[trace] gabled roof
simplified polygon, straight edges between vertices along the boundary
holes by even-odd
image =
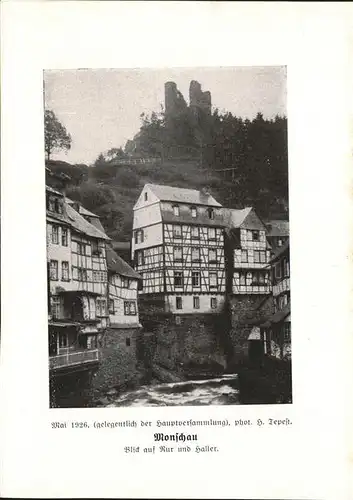
[[[223,214],[226,225],[232,228],[238,228],[242,225],[246,218],[248,216],[252,209],[252,207],[247,207],[243,209],[235,209],[223,208]]]
[[[188,189],[176,187],[152,184],[146,184],[145,188],[147,187],[158,197],[160,201],[167,201],[172,202],[185,203],[193,205],[203,205],[217,207],[221,207],[221,204],[215,200],[215,198],[211,195],[198,190]]]
[[[289,236],[289,221],[287,220],[271,220],[266,222],[266,226],[268,231],[268,235],[269,237],[274,236]]]
[[[266,230],[266,227],[253,208],[254,207],[247,207],[243,209],[234,209],[224,208],[222,209],[223,215],[224,223],[230,230],[232,229],[243,228],[251,230]]]
[[[91,237],[106,240],[111,240],[108,236],[86,220],[86,219],[75,210],[67,203],[66,206],[67,213],[69,220],[71,226],[79,232],[83,233]]]
[[[285,244],[277,248],[276,249],[274,253],[269,262],[270,263],[271,263],[277,260],[284,254],[289,251],[289,238],[285,243]]]
[[[99,218],[99,216],[91,212],[81,205],[80,202],[77,202],[66,197],[65,200],[65,201],[71,206],[76,203],[79,205],[79,213],[84,216],[94,217],[95,218]]]
[[[139,280],[143,278],[130,266],[119,256],[117,254],[109,245],[106,249],[107,258],[107,262],[108,270],[114,272],[118,274]]]
[[[46,186],[46,191],[47,191],[54,194],[58,195],[62,197],[64,196],[63,193],[47,185]]]

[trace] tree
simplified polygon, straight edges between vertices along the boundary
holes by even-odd
[[[55,114],[52,110],[45,110],[45,152],[47,156],[47,160],[50,160],[51,155],[54,151],[67,150],[71,148],[72,139],[70,135],[65,128],[60,122],[57,118]]]

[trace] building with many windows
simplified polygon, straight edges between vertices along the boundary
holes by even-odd
[[[49,307],[49,364],[51,375],[56,376],[79,370],[90,369],[99,362],[98,340],[107,326],[108,315],[107,304],[107,284],[106,243],[109,239],[105,234],[87,221],[66,202],[63,194],[47,186],[46,192],[47,200],[47,243]]]
[[[140,291],[141,318],[147,328],[158,332],[157,357],[162,364],[173,367],[193,361],[215,359],[222,363],[224,354],[214,327],[217,317],[223,314],[226,284],[224,253],[223,214],[221,205],[207,192],[150,184],[146,183],[134,207],[132,249],[132,258],[136,270],[142,277],[142,287]]]
[[[271,279],[269,267],[270,255],[270,246],[266,237],[266,227],[251,206],[241,210],[233,209],[224,209],[226,259],[227,277],[227,298],[231,323],[230,334],[235,356],[244,355],[248,349],[248,339],[250,332],[247,322],[249,318],[253,320],[265,313],[270,313],[272,309],[272,303],[270,299],[271,287]]]

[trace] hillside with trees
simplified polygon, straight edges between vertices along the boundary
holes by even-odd
[[[71,165],[65,162],[47,161],[47,165],[56,172],[62,172],[72,177],[67,192],[68,197],[79,201],[86,207],[100,216],[109,236],[116,240],[127,241],[131,238],[132,208],[145,183],[156,183],[195,189],[208,187],[216,199],[225,206],[236,208],[252,205],[263,219],[279,219],[288,218],[288,169],[287,146],[287,118],[277,116],[272,120],[266,120],[260,113],[252,120],[244,119],[216,110],[210,115],[189,116],[191,111],[187,108],[167,121],[164,111],[141,116],[141,127],[135,137],[128,141],[124,149],[117,147],[100,154],[93,166],[81,165]],[[133,159],[150,159],[150,163],[133,163]]]

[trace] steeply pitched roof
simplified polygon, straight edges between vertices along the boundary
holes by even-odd
[[[285,244],[277,248],[276,249],[272,257],[271,258],[269,263],[271,263],[275,261],[281,257],[284,254],[289,251],[289,238],[285,243]]]
[[[79,205],[79,213],[84,216],[94,217],[95,218],[99,218],[99,216],[91,212],[81,205],[80,203],[70,199],[66,197],[65,200],[71,207],[73,204],[78,203]]]
[[[216,201],[212,196],[201,191],[190,189],[180,188],[176,187],[152,184],[147,184],[146,187],[149,187],[156,196],[162,201],[176,202],[181,203],[185,203],[193,205],[204,205],[216,207],[221,207],[221,204]]]
[[[274,236],[289,236],[289,221],[285,220],[271,220],[266,222],[266,226],[268,231],[268,235],[269,237]]]
[[[223,208],[222,213],[223,211],[223,216],[225,224],[229,227],[232,228],[239,228],[245,220],[247,216],[248,216],[252,209],[252,207],[247,207],[243,209],[235,209]]]
[[[62,197],[64,196],[63,193],[47,185],[46,186],[46,191],[47,191],[60,196]]]
[[[106,249],[107,258],[107,262],[108,270],[124,276],[136,279],[142,279],[142,277],[130,266],[119,256],[117,254],[109,245]]]
[[[67,203],[66,206],[67,215],[68,215],[71,226],[79,232],[83,233],[91,237],[97,238],[105,240],[110,240],[110,238],[104,233],[99,230],[93,225],[90,223]]]

